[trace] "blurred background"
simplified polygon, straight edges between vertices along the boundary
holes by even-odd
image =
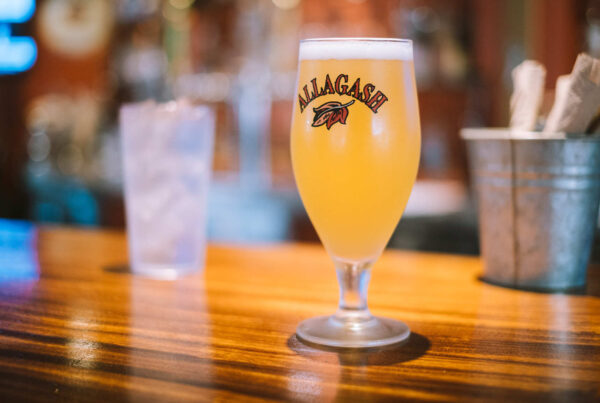
[[[332,36],[400,37],[413,39],[422,128],[423,144],[419,176],[405,214],[389,244],[393,247],[478,254],[476,212],[470,194],[464,146],[458,136],[461,126],[507,126],[510,89],[510,70],[526,58],[536,59],[546,65],[548,91],[553,89],[557,76],[570,72],[577,54],[583,50],[600,57],[600,0],[37,0],[0,0],[0,217],[32,220],[39,223],[118,228],[124,228],[121,163],[117,113],[121,103],[187,97],[213,106],[217,112],[217,128],[209,216],[209,237],[216,242],[318,241],[296,191],[290,164],[289,135],[299,39]]]

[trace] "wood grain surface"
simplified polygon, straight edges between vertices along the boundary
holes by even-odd
[[[293,336],[296,324],[307,317],[334,312],[338,290],[332,265],[322,247],[315,245],[271,245],[256,247],[210,246],[205,271],[170,282],[132,276],[122,267],[126,262],[126,242],[123,233],[50,228],[40,230],[38,246],[39,278],[0,283],[0,401],[174,401],[419,401],[596,401],[600,399],[600,302],[597,269],[592,269],[588,289],[583,295],[543,294],[501,288],[477,281],[482,262],[474,257],[387,251],[375,266],[369,294],[371,310],[376,314],[405,320],[414,332],[407,343],[392,349],[361,352],[321,350],[302,344]]]

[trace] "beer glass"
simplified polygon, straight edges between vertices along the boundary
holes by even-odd
[[[408,326],[401,321],[373,316],[367,308],[367,290],[371,268],[384,249],[404,210],[417,174],[420,152],[420,126],[411,41],[398,39],[342,38],[301,40],[299,51],[299,65],[291,134],[291,156],[296,183],[305,208],[324,246],[334,262],[340,288],[339,308],[334,315],[311,318],[300,323],[296,334],[305,341],[333,347],[372,347],[393,344],[404,340],[411,334]]]

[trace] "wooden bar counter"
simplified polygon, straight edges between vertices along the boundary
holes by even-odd
[[[405,320],[414,332],[407,343],[392,349],[361,352],[321,350],[302,344],[294,335],[296,324],[304,318],[334,312],[338,292],[333,266],[321,246],[290,244],[250,247],[213,245],[209,247],[205,271],[171,282],[133,276],[123,268],[128,258],[124,233],[51,228],[40,229],[38,243],[39,277],[0,283],[0,401],[140,401],[342,401],[567,401],[600,401],[600,277],[595,267],[591,267],[588,289],[580,295],[544,294],[501,288],[478,281],[481,265],[479,258],[388,250],[375,266],[369,293],[370,307],[375,314]]]

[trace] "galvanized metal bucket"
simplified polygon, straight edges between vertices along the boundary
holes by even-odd
[[[512,132],[506,129],[463,129],[461,133],[467,144],[470,168],[478,199],[480,242],[484,263],[483,280],[510,287],[557,291],[585,286],[587,268],[597,222],[600,197],[600,136],[589,136],[558,133]]]

